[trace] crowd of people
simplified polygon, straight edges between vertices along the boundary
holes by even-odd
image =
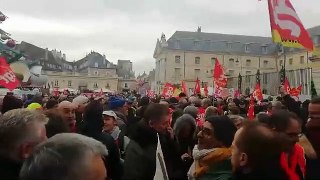
[[[24,180],[102,180],[106,179],[119,180],[135,180],[154,179],[161,168],[162,179],[185,180],[254,180],[259,179],[272,180],[307,180],[320,179],[320,98],[315,97],[311,101],[297,102],[288,95],[283,94],[276,99],[266,99],[261,102],[255,102],[255,119],[251,120],[247,118],[249,100],[244,97],[227,99],[208,97],[204,98],[199,95],[188,97],[182,93],[177,97],[173,97],[168,99],[143,97],[136,95],[116,95],[91,98],[81,95],[74,98],[60,98],[36,95],[21,99],[11,94],[6,95],[2,100],[1,106],[0,129],[0,179],[9,180],[19,179]],[[159,143],[163,156],[162,166],[158,168],[159,153]]]

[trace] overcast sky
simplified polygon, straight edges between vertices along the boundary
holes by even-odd
[[[79,60],[92,50],[105,54],[109,61],[116,63],[118,59],[129,59],[133,61],[134,69],[137,73],[150,71],[155,65],[153,54],[157,39],[164,32],[168,39],[176,30],[189,31],[196,31],[197,26],[202,26],[202,32],[209,32],[253,35],[270,36],[269,18],[267,8],[267,0],[260,2],[256,0],[0,0],[0,10],[10,18],[0,25],[0,28],[12,34],[13,38],[19,41],[25,41],[44,48],[57,49],[67,54],[67,61]],[[320,25],[320,0],[291,0],[306,28]]]

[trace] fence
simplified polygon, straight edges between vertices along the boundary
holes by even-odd
[[[301,94],[304,95],[310,95],[311,93],[311,84],[312,70],[311,68],[307,68],[305,69],[291,70],[287,70],[285,74],[288,79],[289,82],[291,87],[296,87],[300,85],[302,85],[302,90]],[[280,73],[278,72],[273,72],[269,73],[261,73],[260,76],[260,80],[261,88],[264,94],[275,95],[277,95],[281,84],[280,81]],[[256,75],[244,75],[246,76],[242,76],[241,93],[244,94],[249,94],[254,90],[256,83],[256,79],[257,79]],[[229,77],[227,87],[229,88],[233,88],[238,89],[238,85],[239,77]]]

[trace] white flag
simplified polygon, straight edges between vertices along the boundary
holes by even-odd
[[[157,134],[158,141],[156,155],[156,172],[154,178],[154,180],[169,180],[165,164],[164,157],[162,151],[161,145],[160,142],[159,135]]]

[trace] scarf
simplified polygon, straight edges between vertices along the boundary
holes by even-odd
[[[191,171],[190,173],[193,177],[197,178],[203,175],[209,170],[210,166],[211,166],[222,161],[227,159],[231,157],[231,148],[219,148],[207,149],[199,150],[197,145],[196,145],[193,151],[193,157],[195,161],[191,168],[195,167],[195,171],[192,173]]]
[[[110,135],[114,138],[112,139],[117,140],[121,131],[119,127],[117,125],[110,133]]]
[[[281,166],[286,173],[289,177],[290,180],[299,180],[299,176],[297,175],[296,170],[297,165],[299,165],[299,166],[304,177],[305,177],[306,167],[306,161],[304,157],[304,151],[302,147],[300,145],[296,144],[294,147],[292,154],[289,158],[287,158],[287,154],[283,152],[281,155],[280,160],[280,162]],[[290,167],[288,162],[288,161],[290,161]]]

